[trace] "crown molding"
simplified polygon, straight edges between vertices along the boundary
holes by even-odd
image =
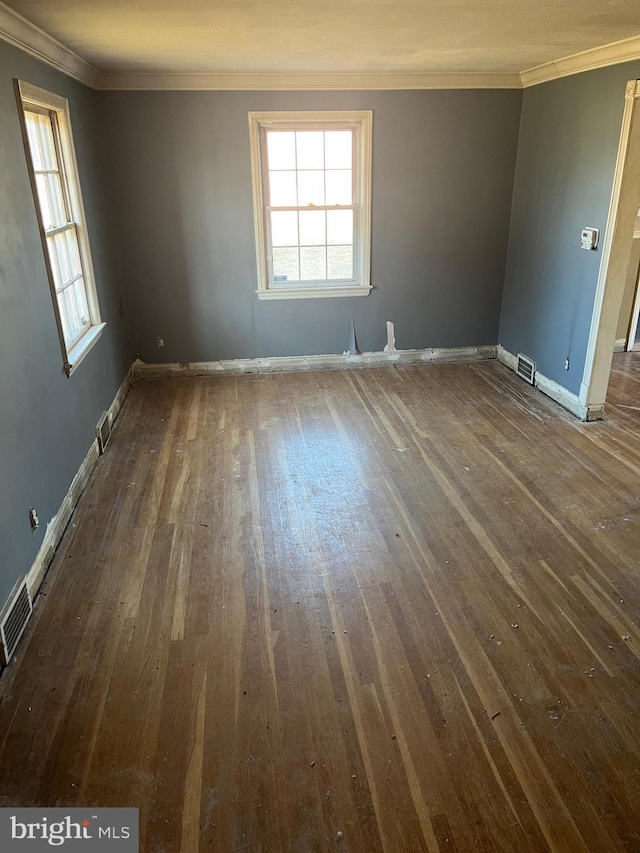
[[[0,1],[0,38],[59,71],[95,89],[118,91],[282,91],[476,89],[520,89],[590,70],[640,59],[640,35],[574,54],[515,73],[387,73],[353,72],[345,73],[287,72],[243,73],[117,72],[102,72],[54,38]]]
[[[184,91],[211,90],[260,91],[367,90],[454,89],[518,89],[522,87],[518,73],[447,74],[405,73],[325,73],[307,72],[303,73],[287,72],[244,73],[148,73],[106,72],[101,75],[98,86],[101,90],[175,90]]]
[[[0,1],[0,38],[59,71],[93,88],[97,88],[100,72],[96,68],[35,25]]]
[[[577,53],[524,70],[520,75],[523,89],[524,88],[567,76],[612,65],[640,59],[640,35]]]

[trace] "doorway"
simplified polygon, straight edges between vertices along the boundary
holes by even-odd
[[[606,230],[603,243],[602,260],[599,275],[580,399],[585,407],[587,420],[596,420],[603,416],[612,360],[633,251],[640,196],[640,81],[632,80],[627,83],[623,119]],[[627,344],[632,341],[631,329],[629,324]],[[630,301],[639,309],[638,296]],[[631,346],[635,345],[635,327]]]
[[[627,351],[640,351],[640,209],[635,224],[630,262],[626,280],[618,328],[618,334],[622,340],[616,339],[616,349],[623,349]],[[622,343],[623,347],[618,347],[618,343]]]

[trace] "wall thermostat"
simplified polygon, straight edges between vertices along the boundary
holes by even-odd
[[[599,229],[595,228],[587,227],[581,231],[581,248],[588,250],[595,250],[597,249],[599,234]]]

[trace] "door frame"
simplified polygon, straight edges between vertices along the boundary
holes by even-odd
[[[602,252],[583,378],[580,391],[580,400],[585,408],[587,421],[602,418],[609,380],[618,322],[624,291],[626,275],[630,261],[634,228],[640,196],[640,80],[632,80],[627,83],[625,94],[625,104],[612,190]]]
[[[627,342],[626,351],[633,351],[636,345],[636,338],[638,327],[640,320],[640,266],[636,272],[635,291]],[[640,239],[640,231],[634,231],[633,239]]]

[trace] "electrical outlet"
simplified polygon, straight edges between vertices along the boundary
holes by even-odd
[[[159,348],[161,348],[165,346],[165,341],[163,337],[158,337],[157,340],[157,344]]]
[[[570,360],[568,356],[565,360],[565,364],[564,366],[567,371],[570,369]]]
[[[39,526],[39,521],[37,513],[35,507],[29,507],[29,519],[32,531],[35,531]]]

